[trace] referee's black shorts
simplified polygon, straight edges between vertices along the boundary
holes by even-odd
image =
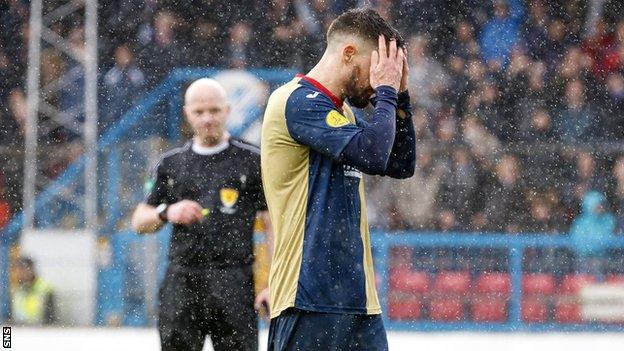
[[[253,306],[254,299],[252,269],[250,265],[234,267],[194,270],[169,267],[160,289],[160,305],[158,325],[162,350],[167,351],[179,350],[190,351],[202,351],[205,337],[210,335],[215,351],[228,350],[256,351],[258,346],[257,316]]]

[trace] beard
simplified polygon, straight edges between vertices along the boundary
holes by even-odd
[[[370,99],[371,95],[368,91],[368,89],[362,89],[357,87],[357,78],[359,75],[360,69],[356,66],[348,80],[346,87],[346,96],[349,102],[349,104],[357,108],[366,108],[370,103]]]

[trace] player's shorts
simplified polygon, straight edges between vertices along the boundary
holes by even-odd
[[[388,350],[387,338],[381,315],[363,315],[313,312],[290,308],[271,320],[269,334],[268,351],[314,351],[318,350],[329,351],[384,351]]]
[[[257,316],[253,306],[254,298],[251,265],[225,268],[200,270],[188,270],[169,267],[160,290],[160,304],[158,326],[161,342],[161,350],[166,351],[180,350],[189,351],[202,351],[206,336],[210,336],[215,351],[258,351]]]

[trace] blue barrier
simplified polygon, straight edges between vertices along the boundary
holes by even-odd
[[[452,233],[438,233],[432,232],[420,233],[410,232],[408,233],[376,233],[372,239],[377,254],[375,258],[377,271],[381,273],[381,283],[378,288],[380,296],[380,302],[384,311],[388,311],[388,292],[390,271],[389,252],[392,247],[498,248],[507,249],[509,253],[509,271],[512,289],[510,299],[509,317],[507,323],[445,322],[421,321],[396,321],[388,319],[386,313],[384,317],[388,329],[399,330],[442,331],[465,330],[494,331],[613,331],[624,332],[624,325],[598,324],[592,324],[566,325],[554,323],[528,324],[522,321],[521,314],[522,288],[522,265],[523,253],[526,248],[575,248],[567,235],[524,234],[520,235],[504,234]],[[605,245],[610,248],[624,248],[624,237],[614,237]]]

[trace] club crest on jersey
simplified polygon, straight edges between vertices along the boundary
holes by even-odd
[[[327,114],[326,118],[326,122],[328,126],[336,128],[341,127],[347,125],[351,123],[348,118],[343,115],[337,111],[336,110],[332,110]]]
[[[233,208],[236,203],[238,199],[239,193],[236,189],[230,188],[224,188],[220,190],[220,199],[223,205],[221,208],[221,212],[229,214],[233,214],[237,209]]]

